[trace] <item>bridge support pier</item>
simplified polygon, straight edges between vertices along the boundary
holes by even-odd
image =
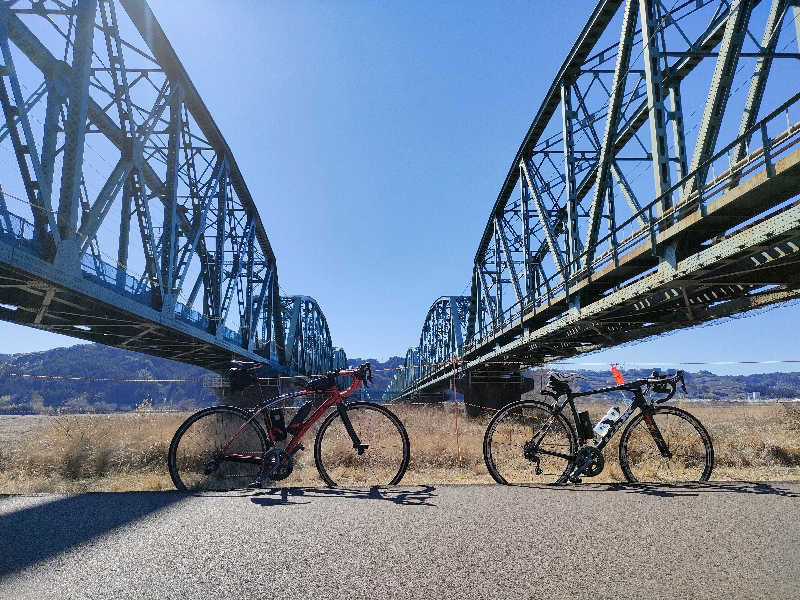
[[[456,380],[456,390],[464,396],[465,411],[469,416],[477,417],[487,410],[496,410],[512,402],[518,401],[523,394],[534,389],[535,385],[534,379],[523,376],[519,370],[480,370],[471,372],[465,377]]]

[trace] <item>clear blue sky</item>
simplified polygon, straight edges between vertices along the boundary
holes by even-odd
[[[284,292],[314,295],[324,310],[336,345],[344,347],[348,355],[384,359],[416,345],[426,312],[437,296],[465,293],[476,248],[497,193],[522,138],[556,72],[595,3],[554,1],[488,3],[466,2],[433,3],[210,1],[150,0],[150,4],[233,151],[258,207],[278,260],[280,282]],[[799,359],[797,308],[782,308],[752,318],[691,331],[581,359],[590,362],[714,361]],[[2,323],[0,332],[13,342],[4,351],[21,352],[75,343],[72,339]],[[800,370],[800,365],[708,367],[720,373]]]

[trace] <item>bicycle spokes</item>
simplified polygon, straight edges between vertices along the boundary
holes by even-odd
[[[397,483],[405,471],[409,458],[409,446],[407,434],[401,423],[391,412],[380,406],[367,403],[354,403],[347,406],[341,406],[327,418],[321,427],[315,445],[315,459],[321,475],[328,485],[351,485],[358,486],[387,485]]]
[[[562,478],[572,463],[575,441],[571,430],[563,418],[554,416],[549,406],[536,402],[524,401],[499,412],[489,425],[484,441],[484,453],[490,473],[499,483],[554,483]]]

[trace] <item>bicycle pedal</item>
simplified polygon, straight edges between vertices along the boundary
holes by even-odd
[[[252,489],[259,489],[263,487],[263,482],[261,478],[255,480],[247,485],[247,488]]]

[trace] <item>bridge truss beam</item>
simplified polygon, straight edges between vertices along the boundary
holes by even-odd
[[[0,151],[16,159],[0,162],[0,299],[0,318],[218,369],[233,356],[266,362],[274,373],[328,370],[333,365],[334,351],[324,318],[288,339],[284,303],[280,295],[276,259],[254,200],[230,149],[145,0],[45,0],[31,4],[0,2]],[[322,315],[316,303],[307,299],[310,313]]]
[[[421,351],[415,377],[404,380],[400,396],[416,393],[492,361],[534,365],[693,325],[797,297],[795,222],[777,217],[791,212],[799,193],[800,96],[797,87],[798,46],[797,3],[790,0],[689,0],[668,4],[658,0],[600,0],[549,89],[509,169],[476,251],[464,348],[445,355],[437,369],[428,368]],[[760,221],[773,223],[772,240],[758,240],[753,228]],[[740,246],[730,255],[720,244],[734,237]],[[778,253],[762,268],[753,263],[771,252]],[[693,136],[695,149],[689,159],[686,138]]]

